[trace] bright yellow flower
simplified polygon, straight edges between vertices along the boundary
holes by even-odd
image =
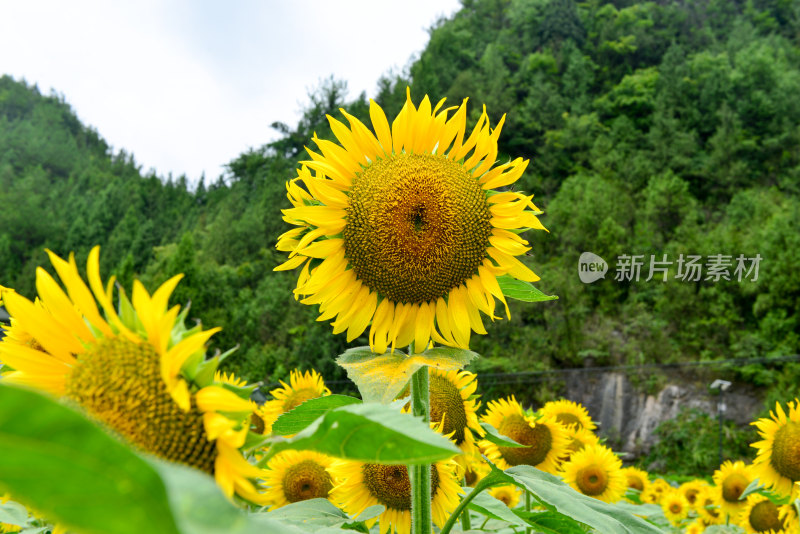
[[[508,508],[515,508],[519,503],[521,494],[521,490],[515,485],[503,485],[493,487],[488,490],[489,494],[493,497],[503,502]]]
[[[723,513],[729,514],[733,519],[739,514],[744,506],[745,502],[739,500],[740,496],[748,486],[755,478],[750,468],[741,461],[732,462],[726,460],[713,475],[713,479],[716,489],[716,499]]]
[[[284,450],[269,460],[263,482],[264,486],[268,488],[265,494],[265,500],[274,509],[296,502],[316,498],[328,498],[331,490],[339,483],[331,474],[331,468],[336,461],[328,456],[311,451]]]
[[[677,526],[681,521],[687,517],[690,509],[690,505],[681,491],[675,489],[668,491],[664,493],[660,503],[666,517],[673,525]]]
[[[550,473],[556,473],[560,462],[560,458],[564,456],[569,442],[567,433],[563,426],[552,417],[542,417],[538,420],[531,416],[526,415],[516,399],[512,398],[489,402],[483,420],[497,429],[498,433],[509,438],[527,447],[501,447],[487,440],[481,441],[480,446],[487,458],[503,470],[518,465],[529,465]]]
[[[385,510],[379,517],[380,524],[379,529],[380,534],[390,532],[400,534],[409,534],[411,525],[411,486],[407,468],[403,465],[384,465],[343,461],[334,466],[332,470],[335,477],[344,481],[332,490],[330,498],[349,514],[356,517],[368,507],[379,504],[384,506]],[[431,466],[431,512],[434,523],[441,528],[453,510],[457,507],[462,489],[455,475],[456,465],[453,461],[437,462]],[[366,521],[370,528],[377,519]]]
[[[647,490],[650,484],[648,472],[634,467],[626,467],[622,469],[622,471],[626,478],[626,484],[628,488],[631,488],[639,491],[641,495]]]
[[[497,166],[497,142],[504,119],[492,130],[485,109],[472,133],[465,140],[467,112],[465,100],[460,107],[443,109],[444,100],[432,107],[427,95],[416,109],[409,97],[391,127],[382,109],[373,101],[369,110],[374,133],[356,118],[342,111],[350,127],[329,116],[328,120],[339,144],[314,138],[320,153],[307,149],[312,160],[306,161],[287,189],[293,207],[283,211],[285,222],[298,226],[279,237],[277,249],[289,252],[289,260],[275,270],[302,268],[295,293],[305,304],[320,304],[320,320],[333,320],[334,334],[346,331],[349,342],[369,328],[369,343],[376,354],[412,343],[417,351],[425,350],[431,340],[446,345],[467,348],[472,331],[485,335],[480,312],[494,320],[495,298],[500,300],[510,314],[496,277],[506,275],[532,283],[540,278],[516,258],[531,249],[518,232],[529,229],[543,229],[531,197],[512,191],[493,191],[518,181],[529,161],[519,158]]]
[[[622,465],[620,459],[607,447],[603,445],[590,445],[572,455],[569,461],[564,463],[561,468],[564,481],[578,491],[584,494],[606,502],[613,503],[619,501],[624,495],[627,487],[626,478],[622,471]]]
[[[653,504],[660,504],[663,495],[668,491],[672,489],[671,485],[663,479],[659,478],[651,482],[647,488],[642,492],[641,497],[642,502]]]
[[[36,270],[36,285],[39,298],[34,302],[10,291],[3,291],[4,301],[14,321],[13,334],[0,341],[0,360],[13,369],[3,377],[6,381],[34,387],[71,400],[85,409],[92,416],[126,438],[138,448],[165,459],[189,465],[213,474],[226,495],[238,494],[253,501],[259,499],[252,481],[262,472],[247,462],[240,451],[249,430],[251,408],[248,400],[213,382],[199,385],[186,375],[187,365],[204,361],[206,343],[219,328],[203,331],[199,326],[186,331],[178,306],[168,308],[169,297],[182,275],[171,278],[151,295],[137,279],[134,283],[131,302],[121,294],[119,313],[113,305],[114,277],[104,285],[100,277],[99,246],[90,252],[87,264],[88,286],[81,277],[72,254],[67,261],[48,251],[50,259],[67,292],[41,267]]]
[[[538,411],[545,415],[553,415],[555,419],[566,427],[573,427],[584,428],[592,431],[596,428],[596,424],[592,420],[587,411],[582,405],[566,399],[559,399],[561,400],[548,402]]]
[[[778,402],[774,412],[770,412],[771,418],[763,418],[753,423],[758,429],[762,440],[751,445],[757,449],[757,456],[753,463],[753,474],[765,485],[785,497],[789,497],[794,484],[800,481],[800,401],[796,400],[787,404],[788,410],[788,416]]]
[[[477,387],[476,374],[461,370],[442,371],[431,367],[429,377],[430,418],[431,423],[441,423],[441,427],[437,426],[437,430],[447,436],[467,454],[475,453],[475,435],[480,437],[484,434],[477,417],[478,402],[473,398]]]
[[[289,384],[280,381],[281,387],[269,391],[274,400],[268,401],[258,409],[257,413],[263,422],[263,434],[269,434],[274,423],[280,415],[293,409],[308,400],[330,395],[331,391],[325,386],[322,376],[314,369],[303,373],[296,369],[290,372]]]
[[[766,534],[784,534],[788,531],[785,530],[786,524],[785,519],[781,517],[780,511],[780,507],[771,502],[766,496],[759,494],[752,494],[747,497],[741,510],[736,520],[737,524],[743,528],[749,534],[763,533]]]
[[[705,524],[709,525],[714,524],[722,524],[725,520],[725,515],[722,511],[718,503],[718,499],[717,488],[710,486],[705,486],[700,491],[697,497],[697,511]]]
[[[698,501],[698,497],[703,487],[708,487],[708,483],[704,480],[700,479],[696,479],[682,484],[678,489],[686,499],[692,509],[697,509],[700,504]]]

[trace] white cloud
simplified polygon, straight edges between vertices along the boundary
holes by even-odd
[[[331,74],[348,82],[351,94],[372,94],[379,76],[392,68],[401,68],[427,43],[427,30],[439,16],[452,14],[459,6],[456,0],[434,3],[423,1],[387,2],[361,0],[272,2],[255,1],[223,2],[181,0],[128,2],[56,1],[0,2],[0,72],[38,85],[45,94],[52,88],[65,96],[83,122],[94,127],[115,148],[133,152],[138,163],[162,176],[186,174],[194,182],[203,171],[212,180],[224,170],[222,166],[249,147],[259,146],[275,137],[268,125],[277,120],[293,124],[309,89]]]

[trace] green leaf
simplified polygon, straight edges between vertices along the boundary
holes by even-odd
[[[530,283],[525,281],[519,280],[508,275],[502,275],[496,279],[504,296],[513,299],[528,302],[536,302],[553,300],[557,300],[559,296],[550,296],[545,294]]]
[[[329,527],[342,525],[347,522],[352,521],[350,517],[334,505],[328,499],[318,498],[295,502],[266,513],[264,516],[269,519],[273,519],[288,523],[297,523],[311,527]]]
[[[469,504],[469,508],[483,515],[493,519],[503,520],[514,525],[524,527],[528,525],[526,521],[520,518],[511,511],[506,504],[487,493],[481,492],[473,498]]]
[[[372,353],[369,347],[359,347],[348,350],[337,358],[337,363],[346,370],[348,376],[357,386],[365,402],[379,402],[385,404],[392,402],[403,390],[413,374],[421,367],[426,366],[442,370],[460,369],[478,355],[471,351],[461,349],[438,347],[427,350],[422,353],[409,356],[398,350],[381,354]]]
[[[751,482],[745,489],[740,496],[738,500],[745,500],[750,494],[757,493],[765,487],[759,482],[761,481],[757,478]]]
[[[515,448],[526,447],[526,445],[521,444],[505,436],[500,435],[496,429],[491,425],[484,422],[479,423],[485,432],[484,438],[498,446]]]
[[[551,511],[543,511],[529,512],[522,510],[514,510],[514,513],[523,519],[527,520],[528,524],[534,526],[537,532],[545,534],[585,534],[585,529],[582,524],[560,513]]]
[[[273,425],[272,432],[278,435],[289,435],[298,433],[307,427],[317,419],[332,409],[351,404],[361,404],[361,400],[353,397],[341,395],[331,395],[307,400],[288,412],[281,414]]]
[[[461,451],[443,436],[433,430],[419,418],[399,412],[387,406],[374,403],[347,405],[330,410],[301,432],[289,440],[274,444],[265,459],[285,449],[312,450],[340,458],[379,464],[426,464],[450,458]]]
[[[661,530],[642,519],[634,516],[618,507],[584,495],[574,490],[557,477],[529,466],[517,466],[502,472],[516,484],[526,489],[537,499],[551,509],[603,532],[619,534],[628,533],[660,533]],[[497,469],[493,466],[493,475]]]
[[[135,534],[143,532],[178,533],[167,499],[165,486],[150,465],[116,438],[109,435],[80,414],[40,394],[24,389],[0,384],[0,491],[8,491],[17,499],[35,508],[46,516],[80,532],[111,534]]]
[[[4,503],[0,503],[0,523],[4,523],[22,527],[26,526],[29,522],[28,511],[23,505],[12,501],[8,501]]]

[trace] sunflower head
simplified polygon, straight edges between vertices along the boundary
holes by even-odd
[[[316,498],[328,498],[331,491],[339,482],[332,474],[333,459],[325,455],[311,451],[286,450],[279,453],[269,460],[263,482],[267,489],[264,500],[274,508],[278,508],[296,502]]]
[[[622,469],[622,471],[626,478],[626,484],[628,488],[634,489],[640,492],[640,495],[644,493],[648,488],[650,484],[649,475],[646,471],[633,467],[626,467]]]
[[[269,434],[274,423],[280,415],[293,409],[308,400],[332,394],[330,390],[325,386],[322,376],[314,369],[303,373],[296,369],[290,372],[289,384],[281,381],[281,387],[271,390],[270,393],[273,399],[263,404],[256,412],[257,418],[254,419],[254,424],[260,429],[262,434]]]
[[[769,500],[766,496],[758,494],[751,494],[746,499],[741,511],[738,516],[738,524],[748,533],[781,533],[785,532],[786,524],[780,513],[780,507]]]
[[[707,525],[724,523],[725,519],[725,515],[722,511],[718,502],[718,496],[716,488],[711,486],[706,486],[701,489],[697,498],[697,511],[699,515]]]
[[[717,489],[717,502],[720,506],[723,512],[735,517],[741,511],[745,501],[739,501],[741,495],[754,478],[751,469],[741,461],[732,462],[726,460],[713,475],[713,480]]]
[[[405,105],[390,125],[382,109],[372,101],[370,111],[373,130],[343,111],[350,126],[328,116],[337,143],[313,138],[319,152],[308,149],[310,159],[298,170],[298,177],[288,184],[288,195],[293,207],[283,211],[285,221],[297,227],[280,236],[276,248],[289,253],[289,260],[275,269],[282,270],[303,266],[295,293],[305,304],[320,304],[321,320],[333,320],[334,334],[346,331],[348,341],[360,336],[369,325],[369,343],[375,353],[411,344],[422,351],[429,341],[466,348],[472,331],[485,335],[480,312],[494,320],[495,297],[506,305],[496,277],[506,275],[532,283],[539,278],[515,257],[529,251],[528,242],[519,236],[520,231],[544,228],[536,217],[540,213],[529,197],[517,192],[497,192],[493,189],[510,185],[521,176],[528,163],[519,158],[496,166],[498,139],[504,119],[492,130],[485,109],[473,131],[466,137],[466,99],[460,106],[443,109],[444,99],[433,107],[427,95],[417,108],[408,94]]]
[[[493,497],[501,501],[509,508],[514,508],[519,504],[521,491],[516,485],[503,485],[501,486],[496,486],[489,489],[489,494]]]
[[[552,417],[541,417],[537,420],[532,416],[526,415],[517,401],[513,397],[489,402],[483,420],[497,429],[500,434],[509,437],[526,447],[507,447],[499,446],[487,440],[483,440],[480,445],[489,459],[503,469],[518,465],[530,465],[547,472],[553,473],[557,471],[560,460],[565,454],[569,441],[567,433],[563,426]]]
[[[37,301],[32,302],[13,292],[4,291],[4,301],[14,319],[14,335],[0,341],[0,359],[12,369],[3,379],[45,390],[73,401],[104,426],[123,437],[140,449],[165,459],[189,465],[214,474],[227,496],[235,493],[255,500],[258,496],[251,480],[261,473],[245,461],[239,452],[248,434],[251,408],[247,398],[252,390],[243,384],[217,383],[215,373],[220,358],[205,358],[205,344],[218,329],[205,330],[199,325],[189,329],[184,326],[187,310],[180,312],[179,306],[168,307],[169,297],[182,276],[172,277],[151,295],[138,280],[134,281],[131,300],[120,291],[118,309],[113,306],[114,278],[103,284],[100,276],[99,247],[90,252],[87,265],[88,287],[80,275],[73,255],[66,260],[47,252],[64,288],[42,268],[37,269]]]
[[[391,531],[400,534],[409,534],[411,525],[411,485],[407,467],[403,465],[386,465],[341,461],[334,466],[332,473],[342,481],[331,493],[331,500],[350,515],[356,517],[370,506],[379,504],[384,506],[385,510],[379,517],[381,534]],[[458,504],[462,489],[455,475],[456,465],[451,461],[435,463],[431,467],[431,510],[434,523],[441,528]],[[372,519],[366,523],[371,526],[376,519]]]
[[[561,400],[547,402],[540,410],[541,414],[554,416],[557,421],[566,427],[584,428],[590,431],[594,430],[596,426],[589,415],[587,410],[582,405],[566,399],[559,399]]]
[[[753,472],[764,484],[783,496],[788,497],[794,484],[800,481],[800,401],[796,400],[787,404],[788,414],[777,402],[775,411],[770,413],[771,418],[763,418],[753,423],[757,427],[762,440],[751,445],[757,449],[757,456],[753,464]]]
[[[702,488],[707,487],[708,483],[704,480],[700,479],[695,479],[681,484],[678,489],[686,499],[692,509],[696,509],[700,504],[698,500]]]
[[[591,445],[573,454],[568,462],[564,463],[561,468],[561,473],[566,483],[570,485],[579,492],[606,502],[617,502],[624,496],[627,487],[625,475],[623,474],[621,461],[609,448],[602,445]]]
[[[674,490],[667,491],[663,496],[660,503],[666,517],[672,524],[677,526],[681,521],[687,517],[690,509],[689,503],[684,496],[682,492],[672,489]]]

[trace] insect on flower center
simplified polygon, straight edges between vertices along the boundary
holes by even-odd
[[[282,488],[287,500],[291,503],[316,498],[327,498],[329,493],[333,486],[330,475],[324,467],[313,460],[308,459],[288,468],[282,480]]]
[[[364,483],[370,494],[386,507],[397,510],[411,510],[411,486],[407,468],[403,465],[390,465],[364,464],[362,468]],[[439,477],[437,467],[431,466],[431,498],[435,495],[439,485]]]
[[[430,414],[431,421],[439,423],[444,417],[443,434],[448,435],[454,432],[452,438],[458,446],[465,440],[465,432],[467,425],[467,415],[459,389],[450,381],[444,377],[436,375],[431,375],[429,380]]]
[[[545,461],[548,454],[552,448],[552,435],[548,427],[543,424],[531,425],[522,415],[513,414],[504,418],[498,429],[500,433],[528,447],[498,447],[503,459],[512,466],[521,465],[528,465],[535,466]]]
[[[485,193],[474,177],[459,164],[437,154],[409,154],[401,153],[374,162],[355,176],[350,190],[346,225],[343,232],[345,254],[357,277],[372,290],[396,302],[416,304],[438,299],[473,276],[487,255],[492,227],[490,221],[492,217]]]
[[[748,519],[752,528],[757,532],[780,531],[785,527],[779,516],[779,510],[775,504],[768,500],[763,500],[754,505],[751,511]]]
[[[722,496],[727,501],[737,503],[739,502],[739,498],[750,482],[743,474],[738,473],[734,473],[725,478],[722,485]]]
[[[770,462],[776,471],[781,475],[794,481],[800,480],[800,423],[793,421],[789,421],[786,425],[780,428],[775,432],[771,458]]]
[[[607,474],[605,470],[596,465],[590,465],[578,470],[576,477],[576,484],[585,495],[595,496],[603,493],[608,486]]]
[[[87,412],[143,450],[168,460],[184,463],[212,474],[216,453],[215,444],[207,440],[202,415],[194,404],[188,412],[182,411],[171,397],[160,373],[160,359],[154,348],[146,343],[136,343],[120,338],[102,339],[86,353],[80,356],[66,382],[67,396],[85,408]]]

